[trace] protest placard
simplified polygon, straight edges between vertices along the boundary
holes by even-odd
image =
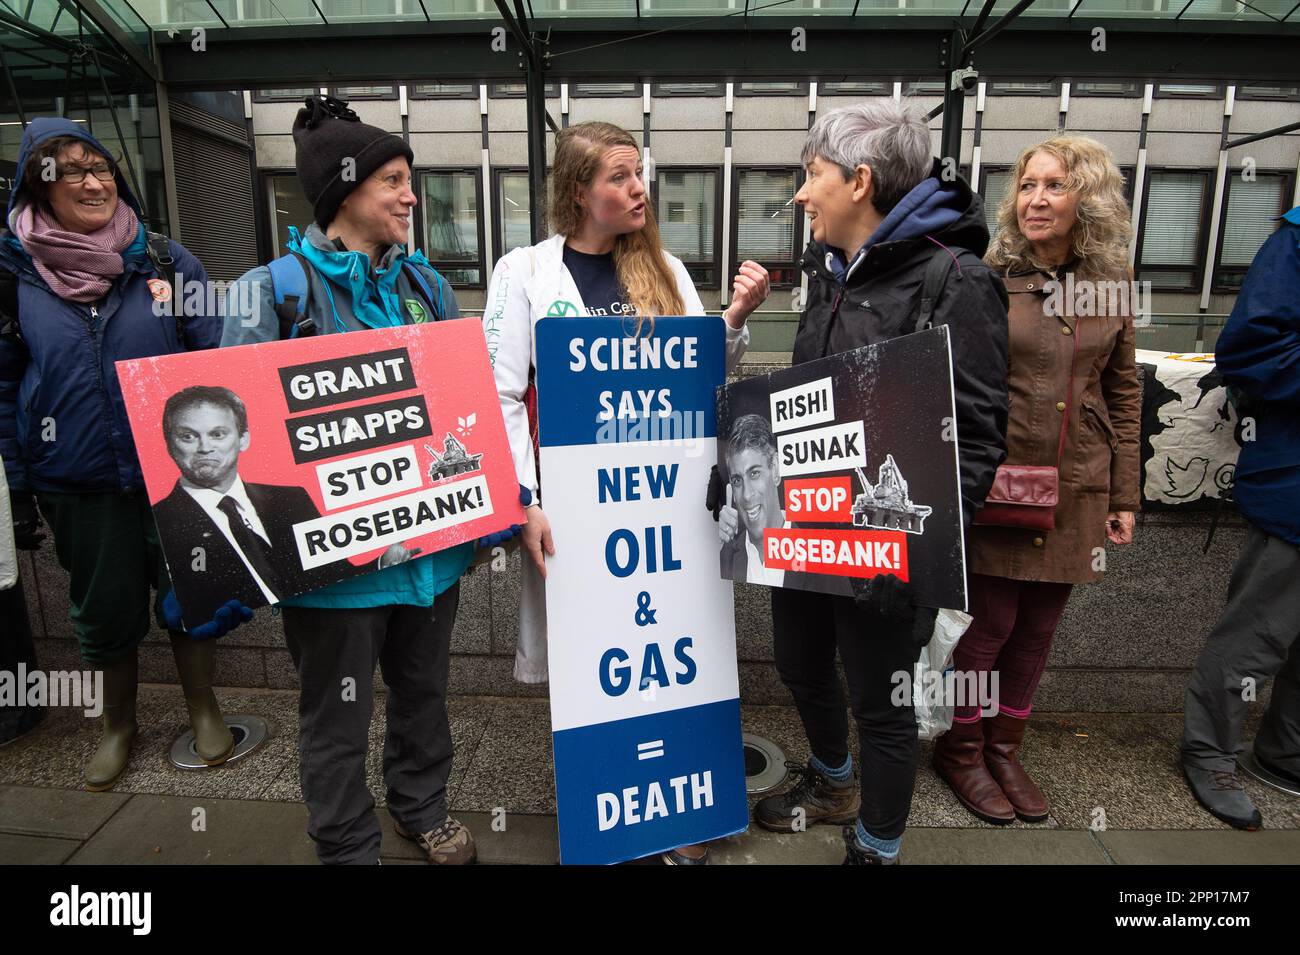
[[[966,609],[964,551],[950,348],[947,326],[938,327],[735,383],[721,390],[718,397],[718,467],[726,484],[719,564],[723,578],[851,596],[858,581],[889,573],[910,584],[917,605]]]
[[[546,585],[552,720],[561,857],[565,863],[612,863],[745,830],[748,820],[742,752],[732,588],[713,573],[718,536],[703,502],[716,449],[715,392],[724,379],[724,333],[717,318],[658,318],[651,333],[635,339],[631,321],[609,318],[543,320],[537,326],[537,372],[543,505],[554,529],[556,553],[549,561]]]
[[[465,542],[523,520],[517,485],[480,323],[459,321],[305,338],[116,363],[167,566],[188,627],[203,623],[224,602],[236,598],[251,608],[268,604],[397,562]]]

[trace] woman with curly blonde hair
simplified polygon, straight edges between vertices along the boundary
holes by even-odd
[[[999,210],[997,233],[984,259],[1002,275],[1009,295],[1009,410],[1005,467],[1019,465],[1056,466],[1059,494],[1051,529],[1023,529],[990,510],[975,519],[968,544],[969,610],[975,620],[954,651],[957,672],[979,674],[979,686],[997,686],[995,705],[957,706],[952,729],[936,743],[933,764],[973,814],[992,823],[1046,820],[1048,802],[1018,760],[1018,752],[1054,635],[1074,584],[1099,580],[1104,564],[1104,544],[1130,544],[1139,503],[1140,388],[1136,377],[1132,287],[1127,262],[1131,212],[1123,196],[1123,179],[1105,146],[1085,137],[1057,136],[1024,150],[1013,169],[1008,192]],[[1000,470],[988,503],[1016,496]]]

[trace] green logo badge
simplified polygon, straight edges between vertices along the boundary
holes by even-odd
[[[570,317],[579,315],[579,311],[576,305],[566,300],[555,300],[551,304],[546,313],[546,317]]]
[[[421,303],[415,300],[407,299],[405,303],[406,308],[411,317],[413,323],[418,324],[426,323],[428,320],[427,312]]]

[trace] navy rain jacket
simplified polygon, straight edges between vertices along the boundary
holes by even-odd
[[[1284,215],[1282,227],[1267,240],[1254,258],[1233,310],[1215,348],[1217,366],[1227,383],[1242,390],[1251,401],[1242,415],[1255,418],[1254,440],[1244,441],[1235,472],[1234,496],[1243,515],[1264,532],[1300,546],[1300,206]]]

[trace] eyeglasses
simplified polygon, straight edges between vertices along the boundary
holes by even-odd
[[[115,167],[106,163],[100,163],[91,167],[67,166],[60,170],[60,178],[70,184],[78,184],[83,182],[89,173],[102,182],[109,182],[114,180],[116,175]]]

